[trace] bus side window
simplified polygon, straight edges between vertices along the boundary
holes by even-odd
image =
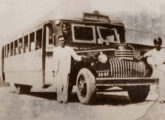
[[[27,34],[24,38],[24,53],[28,51],[28,36]]]
[[[49,39],[48,37],[49,41],[48,44],[51,45],[55,44],[54,43],[53,38],[53,31],[50,27],[49,30],[49,34],[48,32]]]
[[[54,47],[56,44],[56,36],[57,35],[53,34],[53,39],[54,43],[53,41]]]
[[[12,41],[10,44],[11,47],[10,52],[10,56],[13,56],[13,45],[14,45]]]
[[[2,47],[4,48],[2,49],[3,51],[3,58],[7,57],[6,56],[6,45]]]
[[[4,53],[3,54],[5,59],[6,55],[6,44],[4,47]]]
[[[10,53],[9,48],[9,44],[7,44],[7,56],[8,58]]]
[[[5,57],[7,57],[7,45],[5,45]]]
[[[34,42],[35,33],[34,32],[30,34],[30,38],[29,51],[34,51],[35,49],[35,40]]]
[[[52,44],[53,46],[53,39],[51,35],[49,37],[49,45],[51,45]]]
[[[22,44],[23,46],[22,39],[23,38],[20,38],[18,44],[18,48],[19,54],[23,53],[23,49]]]
[[[19,41],[15,40],[14,43],[14,55],[17,55],[18,53],[18,46],[17,42]]]
[[[48,38],[48,47],[53,48],[54,46],[54,34],[52,30],[53,29],[49,29],[48,34],[47,32]]]
[[[36,34],[36,47],[35,45],[36,49],[36,50],[41,48],[42,36],[42,29],[41,29],[37,31]]]

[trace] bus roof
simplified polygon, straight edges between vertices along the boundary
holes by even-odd
[[[72,22],[82,23],[86,23],[101,24],[107,24],[116,26],[120,27],[124,27],[124,24],[119,20],[113,20],[113,21],[111,20],[107,21],[109,20],[104,21],[104,18],[102,22],[101,20],[103,19],[99,20],[100,19],[96,20],[89,19],[87,20],[83,18],[84,17],[73,19],[75,18],[68,18],[62,17],[60,18],[55,19],[53,18],[54,19],[45,18],[46,20],[43,19],[38,21],[31,25],[27,28],[25,30],[21,30],[24,32],[19,32],[19,33],[9,38],[9,40],[7,40],[4,42],[5,44],[11,41],[12,41],[16,40],[26,35],[31,33],[36,30],[41,28],[44,24],[55,22],[57,20]],[[106,17],[106,19],[110,19],[109,18],[108,16],[103,16],[105,15],[98,14],[100,16]],[[97,14],[93,14],[96,15],[97,15]]]

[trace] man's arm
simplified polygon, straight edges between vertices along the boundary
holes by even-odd
[[[139,57],[138,56],[138,60],[142,60],[144,58],[148,57],[152,57],[152,50],[151,50],[149,51],[148,51],[143,55]]]
[[[82,60],[82,56],[79,56],[72,48],[70,49],[71,55],[72,56],[74,60],[81,61]]]

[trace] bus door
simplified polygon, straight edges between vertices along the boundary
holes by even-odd
[[[46,43],[45,58],[45,82],[44,80],[45,84],[44,82],[45,85],[50,85],[54,82],[53,75],[53,68],[54,70],[53,66],[54,68],[53,63],[53,55],[54,43],[55,39],[54,41],[55,35],[54,37],[52,26],[46,26],[45,30],[46,30],[45,32],[46,36]]]

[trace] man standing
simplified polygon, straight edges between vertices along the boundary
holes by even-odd
[[[68,99],[68,95],[69,79],[69,75],[71,67],[71,58],[72,56],[74,60],[81,61],[82,57],[77,55],[75,51],[71,47],[65,46],[65,40],[63,36],[59,36],[58,38],[59,42],[59,46],[55,48],[53,54],[53,59],[55,60],[53,60],[55,64],[55,73],[54,71],[55,77],[55,84],[57,91],[57,101],[60,102],[67,103]]]
[[[160,38],[156,39],[154,39],[154,46],[155,48],[151,50],[146,53],[145,53],[143,57],[147,57],[147,61],[150,66],[151,64],[152,69],[153,67],[153,72],[152,77],[156,77],[159,78],[159,97],[158,99],[160,103],[165,103],[165,49],[163,48],[161,48],[162,43],[162,39]]]

